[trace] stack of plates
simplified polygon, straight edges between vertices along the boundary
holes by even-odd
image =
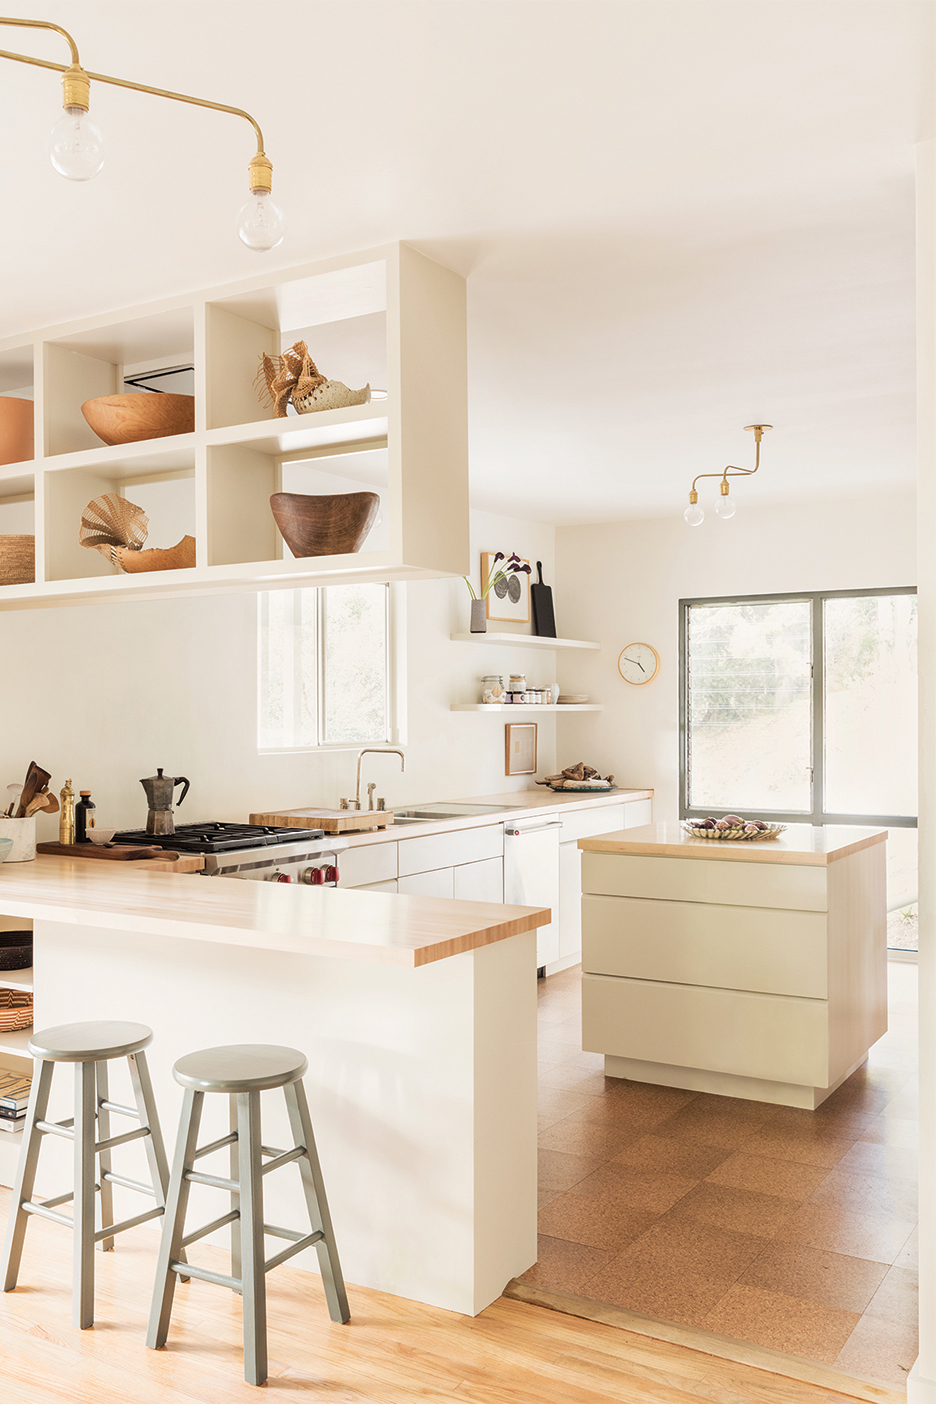
[[[586,694],[561,694],[558,698],[558,705],[578,705],[587,703],[590,697]]]
[[[7,1032],[29,1028],[33,1022],[33,994],[29,992],[12,989],[0,989],[0,1032]]]

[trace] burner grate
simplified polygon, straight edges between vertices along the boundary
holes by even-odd
[[[324,837],[323,830],[214,822],[178,825],[172,835],[150,835],[144,831],[122,831],[115,834],[114,842],[120,844],[143,844],[184,853],[220,853],[264,847],[297,840],[317,840]]]

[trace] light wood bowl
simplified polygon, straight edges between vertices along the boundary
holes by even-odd
[[[81,408],[86,421],[102,441],[109,446],[194,432],[194,396],[170,393],[137,392],[100,397],[85,402]]]
[[[0,535],[0,586],[18,584],[33,583],[35,579],[35,535]]]
[[[0,464],[30,461],[34,456],[34,406],[32,401],[8,396],[0,396]]]
[[[377,516],[380,500],[378,494],[371,492],[311,495],[281,492],[271,495],[270,506],[278,528],[294,556],[301,558],[352,553],[359,551]]]
[[[123,547],[113,548],[113,557],[118,565],[127,573],[143,573],[152,571],[191,568],[196,565],[196,544],[194,536],[186,535],[174,547],[133,550]]]

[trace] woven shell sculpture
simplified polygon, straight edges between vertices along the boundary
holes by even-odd
[[[278,357],[262,353],[260,366],[255,382],[259,387],[259,398],[273,407],[275,417],[286,417],[289,401],[300,414],[369,403],[371,396],[370,384],[359,390],[352,390],[341,382],[328,379],[320,373],[310,356],[305,341],[299,341]]]
[[[196,564],[195,539],[187,534],[175,547],[142,549],[148,534],[149,519],[143,509],[124,498],[108,493],[92,500],[82,512],[78,540],[83,547],[96,550],[108,561],[126,573],[141,573],[157,570],[188,568]]]

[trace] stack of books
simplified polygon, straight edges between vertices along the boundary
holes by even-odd
[[[25,1123],[31,1084],[31,1077],[17,1073],[0,1071],[0,1131],[15,1132],[22,1129]]]

